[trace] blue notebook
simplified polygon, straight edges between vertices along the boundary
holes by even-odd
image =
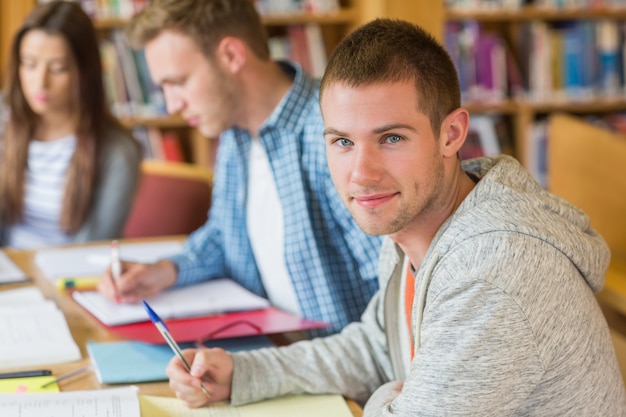
[[[103,384],[122,384],[160,381],[164,381],[168,379],[165,373],[165,368],[174,355],[168,344],[160,344],[154,345],[136,341],[104,342],[98,342],[88,341],[87,350],[95,369],[98,380]],[[236,351],[256,349],[275,346],[265,335],[256,336],[211,340],[204,344],[208,347],[220,347],[232,352]],[[193,344],[180,344],[181,349],[193,347]]]

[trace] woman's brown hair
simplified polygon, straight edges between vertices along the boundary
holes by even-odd
[[[20,49],[23,38],[29,31],[40,30],[50,35],[62,36],[67,43],[77,70],[77,78],[75,82],[76,116],[78,123],[76,131],[77,145],[68,169],[60,221],[61,230],[75,234],[86,219],[91,209],[94,192],[99,179],[100,158],[107,132],[112,126],[121,127],[109,111],[104,91],[102,69],[96,33],[90,19],[77,3],[62,1],[53,1],[39,6],[28,15],[13,39],[7,71],[6,106],[9,112],[7,128],[0,144],[0,209],[1,221],[10,224],[18,223],[23,217],[24,207],[25,179],[29,145],[38,122],[38,117],[29,106],[23,92],[19,75],[20,63]]]

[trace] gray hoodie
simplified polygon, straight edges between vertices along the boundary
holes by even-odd
[[[626,395],[608,328],[593,294],[601,289],[610,254],[604,241],[590,226],[588,217],[575,207],[540,188],[513,158],[504,156],[465,161],[463,169],[481,179],[452,216],[441,226],[417,272],[411,324],[414,337],[414,357],[407,370],[401,357],[399,332],[405,331],[399,321],[403,252],[388,238],[381,251],[379,277],[381,290],[373,297],[360,322],[349,325],[339,335],[297,343],[288,347],[235,354],[232,396],[233,405],[294,393],[339,393],[364,403],[379,386],[398,379],[405,382],[397,398],[382,388],[365,407],[365,416],[626,416]]]

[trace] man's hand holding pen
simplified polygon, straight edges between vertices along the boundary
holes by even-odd
[[[179,398],[190,408],[195,408],[203,406],[210,402],[226,400],[230,398],[233,374],[233,360],[230,354],[221,348],[211,348],[209,349],[186,349],[182,351],[184,358],[190,365],[190,371],[186,370],[184,363],[176,355],[171,359],[166,369],[166,373],[169,378],[169,385]],[[205,386],[210,393],[210,399],[206,396],[200,385]]]
[[[118,278],[114,278],[113,265],[110,265],[104,272],[98,284],[98,290],[106,297],[120,303],[139,303],[143,299],[154,295],[169,287],[173,286],[176,280],[177,274],[176,267],[170,261],[164,260],[151,264],[146,264],[133,262],[119,261],[119,274]]]

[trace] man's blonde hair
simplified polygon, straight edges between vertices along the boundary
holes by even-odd
[[[153,0],[145,8],[131,19],[126,28],[126,34],[132,46],[138,49],[143,47],[146,43],[155,38],[164,30],[176,30],[191,37],[202,51],[207,58],[211,59],[213,53],[218,44],[224,37],[231,36],[238,38],[245,42],[259,59],[269,59],[266,31],[261,22],[260,17],[251,0]]]

